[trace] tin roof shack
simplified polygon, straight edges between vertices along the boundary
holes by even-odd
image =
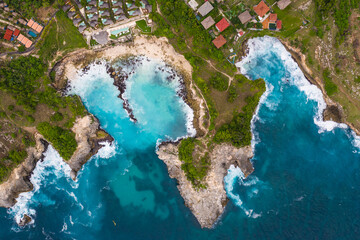
[[[212,11],[214,7],[213,7],[209,1],[206,2],[201,6],[200,7],[198,10],[198,11],[202,16],[206,16],[208,13]]]
[[[281,0],[277,2],[277,4],[280,10],[282,10],[286,8],[286,7],[290,5],[291,1],[292,0]]]
[[[247,9],[245,12],[241,13],[238,17],[242,24],[246,24],[248,22],[252,19],[252,17]]]
[[[204,19],[201,23],[205,29],[207,29],[214,25],[215,23],[214,19],[210,16],[208,16],[208,17]]]

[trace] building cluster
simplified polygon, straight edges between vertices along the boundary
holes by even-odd
[[[27,48],[31,47],[36,39],[40,34],[43,30],[44,26],[33,19],[27,20],[21,17],[21,15],[14,10],[9,7],[6,3],[0,2],[0,19],[2,19],[4,23],[8,23],[5,27],[0,30],[0,35],[3,40],[14,43],[18,44],[18,43],[23,45]],[[21,45],[16,45],[19,46]]]
[[[203,4],[199,6],[199,1],[195,0],[190,0],[186,2],[195,12],[196,18],[201,21],[202,26],[207,30],[208,30],[210,35],[214,38],[213,43],[217,48],[221,48],[227,41],[222,32],[230,26],[230,21],[226,17],[226,15],[222,13],[220,8],[219,10],[222,16],[222,19],[216,23],[216,22],[211,15],[211,12],[214,8],[213,4],[215,0],[205,0]],[[260,25],[262,29],[276,30],[278,31],[282,29],[282,21],[277,18],[277,14],[272,12],[269,6],[262,0],[260,3],[253,7],[253,11],[246,10],[239,14],[238,18],[243,26],[246,28],[251,21],[253,25],[255,24]],[[281,0],[276,3],[280,10],[285,9],[291,2],[291,0]],[[245,32],[239,28],[238,33],[239,37],[243,36]],[[256,13],[256,16],[252,16],[251,12]],[[223,2],[220,0],[216,0],[218,3]]]
[[[79,3],[73,4],[71,0],[67,0],[62,8],[66,12],[68,17],[73,21],[74,25],[78,27],[78,29],[81,33],[89,27],[95,29],[101,26],[105,26],[110,25],[135,17],[148,14],[152,11],[152,7],[147,0],[143,0],[139,1],[139,4],[135,4],[135,1],[131,0],[87,0],[86,5],[87,6],[83,6]]]

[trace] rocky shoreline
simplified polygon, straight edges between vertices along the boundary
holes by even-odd
[[[207,175],[204,180],[205,188],[195,189],[190,181],[186,177],[185,173],[181,168],[182,163],[179,158],[178,153],[178,143],[167,142],[160,145],[157,151],[158,156],[167,166],[170,177],[176,179],[178,183],[178,188],[180,193],[184,200],[185,204],[191,211],[194,215],[202,228],[212,228],[219,218],[223,213],[228,200],[225,189],[224,178],[227,174],[227,171],[231,165],[239,167],[243,172],[246,177],[254,171],[251,161],[250,160],[253,156],[253,152],[251,146],[247,146],[242,148],[236,148],[228,144],[217,145],[210,154],[210,168]]]
[[[27,148],[28,156],[16,169],[15,167],[7,181],[0,184],[0,207],[10,208],[16,204],[16,199],[20,193],[31,191],[33,188],[30,178],[38,162],[43,160],[44,155],[42,154],[46,151],[49,144],[47,140],[39,133],[35,131],[35,136],[36,146]],[[94,155],[95,155],[102,146],[100,143],[106,141],[113,141],[113,138],[105,132],[99,127],[99,122],[93,115],[87,115],[87,116],[77,119],[72,130],[76,135],[76,139],[78,146],[70,160],[65,162],[71,167],[71,178],[75,181],[77,173],[88,160]],[[19,225],[24,225],[30,222],[29,216],[24,216]],[[100,132],[103,136],[99,137]]]
[[[324,121],[333,121],[339,123],[344,123],[350,127],[357,135],[360,135],[360,130],[355,127],[351,123],[346,120],[346,116],[341,105],[333,101],[327,94],[324,87],[324,84],[321,79],[317,76],[313,77],[313,73],[306,63],[306,56],[302,53],[300,49],[297,49],[293,47],[287,42],[281,39],[279,39],[282,43],[286,49],[291,55],[294,60],[298,65],[304,74],[306,78],[311,84],[315,85],[322,91],[323,97],[325,101],[327,106],[323,113],[323,117]]]

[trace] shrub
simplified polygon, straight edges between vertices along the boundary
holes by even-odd
[[[64,118],[64,116],[59,112],[57,112],[49,118],[51,119],[49,120],[57,122],[59,121],[62,121]]]
[[[227,77],[222,74],[218,72],[216,74],[211,77],[210,78],[210,85],[216,89],[220,91],[224,91],[228,88],[228,84],[229,80]]]
[[[26,118],[29,123],[34,123],[35,121],[34,117],[30,115],[27,115]]]
[[[323,76],[325,88],[325,90],[329,96],[333,95],[333,94],[337,93],[338,89],[337,85],[334,83],[330,77],[330,71],[327,69],[326,68],[323,72]]]
[[[59,152],[60,156],[66,160],[69,160],[75,151],[77,147],[77,143],[75,139],[75,133],[69,130],[66,130],[60,127],[49,125],[51,124],[47,122],[43,122],[39,124],[38,124],[37,128],[40,133],[49,141],[50,141],[55,149]]]

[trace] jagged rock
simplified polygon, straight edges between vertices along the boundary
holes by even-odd
[[[23,227],[29,223],[31,222],[32,218],[29,216],[25,214],[24,214],[23,218],[21,220],[18,225],[22,227]]]
[[[171,178],[176,178],[178,182],[178,189],[185,202],[186,206],[188,206],[198,221],[203,228],[211,228],[220,216],[221,216],[228,201],[224,185],[224,177],[226,176],[228,168],[232,165],[239,166],[246,177],[253,171],[253,167],[249,159],[253,157],[253,154],[251,146],[247,146],[242,148],[236,148],[227,144],[222,144],[215,147],[210,155],[211,164],[207,175],[204,180],[207,188],[198,190],[194,189],[190,181],[188,181],[183,170],[181,168],[182,163],[179,159],[178,154],[178,145],[174,143],[160,144],[157,153],[159,157],[167,166],[169,174]]]

